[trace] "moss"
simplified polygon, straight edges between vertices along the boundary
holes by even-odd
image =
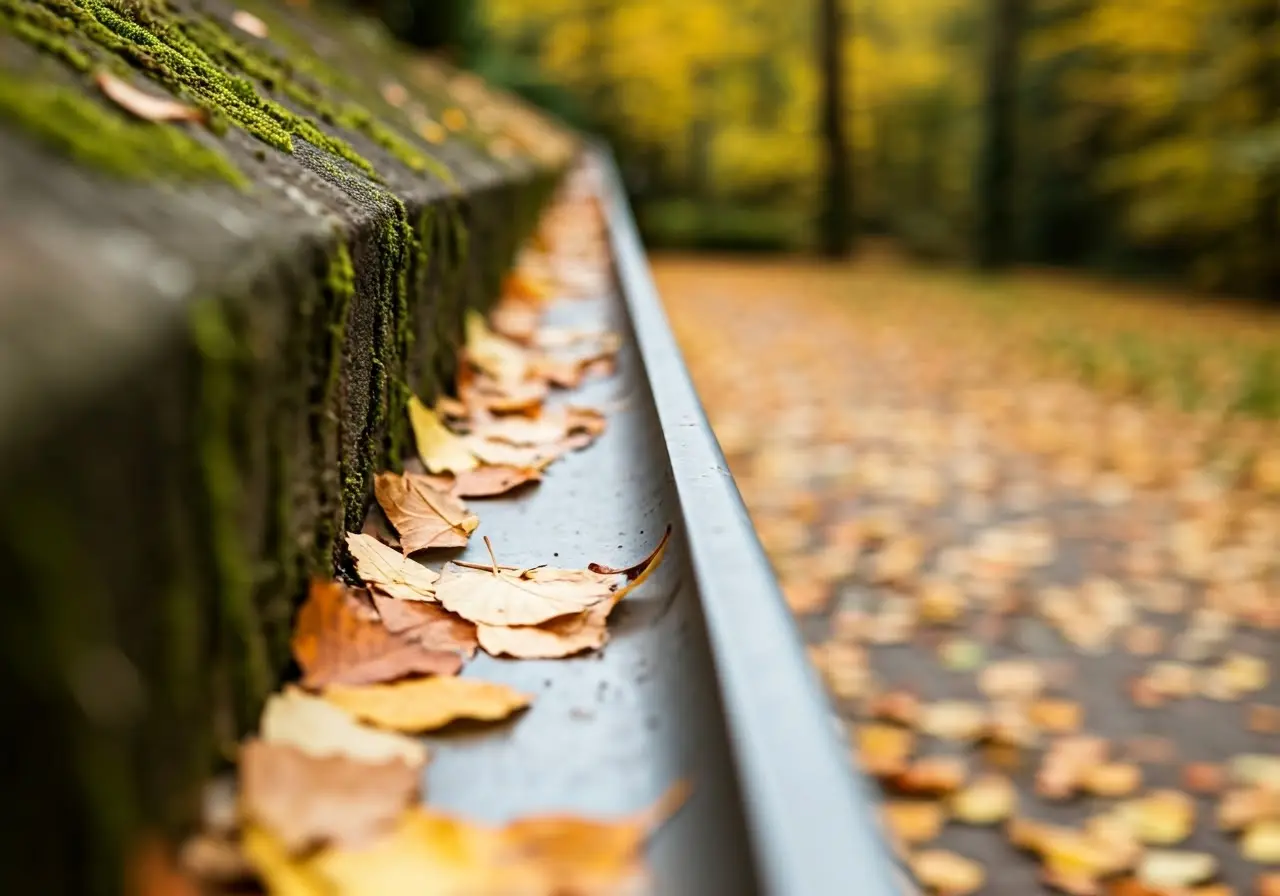
[[[199,300],[190,307],[191,336],[203,360],[201,406],[197,418],[199,430],[197,435],[216,570],[222,627],[233,656],[238,658],[235,687],[241,724],[248,723],[255,703],[267,693],[274,679],[264,632],[254,598],[253,575],[239,529],[238,513],[242,503],[241,484],[231,433],[237,391],[235,372],[239,351],[237,340],[227,321],[223,307],[215,300]]]
[[[243,174],[221,154],[205,146],[192,137],[182,125],[148,123],[128,119],[75,89],[36,83],[0,71],[0,119],[10,119],[48,148],[89,166],[116,176],[133,178],[212,179],[225,181],[243,188],[248,183]]]
[[[328,338],[327,349],[323,354],[324,371],[321,393],[311,398],[311,431],[313,439],[324,450],[338,443],[338,417],[336,410],[338,390],[342,375],[346,329],[351,303],[355,293],[355,276],[351,256],[344,237],[339,233],[329,254],[322,293],[325,312],[325,327]],[[317,536],[315,561],[317,565],[328,565],[343,521],[338,517],[346,505],[340,496],[338,508],[323,507]],[[321,495],[330,495],[336,490],[335,485],[346,485],[347,474],[340,446],[337,447],[338,483],[329,483],[322,479],[330,473],[322,468],[318,490]]]

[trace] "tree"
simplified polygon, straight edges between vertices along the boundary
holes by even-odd
[[[979,155],[976,196],[978,217],[976,259],[981,267],[991,269],[1007,266],[1015,255],[1015,180],[1017,164],[1017,136],[1019,64],[1026,13],[1026,0],[989,0],[989,21],[985,61],[982,124],[982,146]]]
[[[846,66],[844,58],[845,44],[844,16],[840,0],[818,0],[817,35],[821,86],[820,115],[820,131],[822,138],[822,168],[823,172],[819,244],[824,254],[834,258],[844,257],[852,249],[854,232],[854,215],[851,154],[847,137],[844,107]]]

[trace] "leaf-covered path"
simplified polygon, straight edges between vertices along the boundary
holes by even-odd
[[[998,285],[917,271],[884,258],[848,266],[657,257],[654,273],[716,432],[863,767],[882,782],[900,850],[927,889],[943,892],[1035,893],[1050,880],[1067,893],[1280,893],[1280,875],[1264,876],[1280,862],[1280,685],[1274,673],[1280,618],[1280,370],[1280,324],[1274,316],[1229,305],[1185,305],[1032,274]]]

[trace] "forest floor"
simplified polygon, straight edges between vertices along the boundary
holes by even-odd
[[[658,255],[654,274],[715,430],[837,711],[847,723],[852,755],[881,782],[892,840],[926,888],[938,892],[1033,893],[1048,885],[1076,893],[1163,894],[1279,893],[1280,805],[1280,622],[1280,313],[1033,271],[997,280],[913,267],[880,252],[853,264]]]

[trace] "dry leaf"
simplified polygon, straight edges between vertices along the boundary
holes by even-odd
[[[1225,775],[1221,766],[1216,764],[1204,762],[1193,762],[1184,766],[1182,770],[1182,786],[1192,793],[1209,794],[1220,792],[1225,781]]]
[[[950,802],[951,813],[956,820],[966,824],[979,825],[995,824],[1011,817],[1017,806],[1017,792],[1011,781],[1003,775],[989,773],[981,776],[952,796]]]
[[[925,705],[920,715],[919,728],[921,732],[940,739],[958,741],[976,740],[982,735],[987,723],[987,714],[979,704],[960,701],[941,701]]]
[[[416,641],[428,649],[455,651],[468,658],[473,657],[478,646],[476,626],[434,604],[414,600],[408,601],[382,595],[375,591],[372,595],[374,605],[384,626],[393,633],[403,635]]]
[[[561,815],[522,819],[498,829],[483,827],[424,809],[408,812],[393,833],[364,850],[326,850],[305,865],[306,878],[322,880],[331,896],[477,896],[481,894],[519,894],[523,896],[610,896],[631,893],[644,879],[640,853],[647,836],[684,800],[687,789],[678,784],[651,809],[611,823]],[[311,896],[311,890],[296,890],[297,896]]]
[[[347,532],[346,543],[356,565],[357,572],[370,588],[397,599],[416,601],[435,601],[435,584],[439,577],[437,573],[369,535]]]
[[[434,730],[458,719],[493,721],[504,719],[530,704],[531,697],[498,683],[451,677],[429,677],[382,685],[354,686],[335,685],[325,689],[323,696],[355,717],[377,727],[409,733],[419,733]]]
[[[454,497],[433,487],[426,477],[410,473],[399,475],[392,473],[380,473],[375,479],[375,494],[380,505],[399,534],[403,553],[407,555],[428,548],[465,547],[470,534],[479,525],[479,519]]]
[[[142,836],[129,852],[127,867],[128,887],[129,896],[199,896],[201,890],[180,868],[166,842],[158,836],[148,834]]]
[[[447,428],[434,411],[427,407],[415,396],[409,396],[408,411],[420,459],[429,473],[460,473],[474,469],[479,465],[479,460],[469,449],[465,441]]]
[[[604,601],[620,597],[618,576],[621,572],[593,565],[585,570],[560,569],[546,566],[520,570],[499,567],[495,561],[489,569],[478,569],[468,564],[453,562],[446,566],[436,586],[436,596],[445,607],[474,622],[492,625],[537,625],[559,617],[582,613]],[[631,569],[639,570],[651,557]]]
[[[940,894],[947,896],[966,896],[981,889],[986,879],[985,871],[980,864],[952,852],[944,850],[924,850],[912,856],[909,863],[912,873],[921,884]]]
[[[94,77],[95,82],[105,96],[121,107],[139,118],[153,122],[185,121],[202,122],[207,119],[207,114],[203,109],[182,103],[170,97],[161,97],[144,91],[106,72],[98,72]]]
[[[525,380],[530,372],[531,358],[528,352],[518,344],[492,331],[482,315],[474,310],[468,310],[465,321],[465,349],[468,362],[478,370],[493,378],[498,384],[517,383]]]
[[[427,762],[427,751],[421,743],[404,736],[367,727],[327,700],[308,694],[296,687],[290,686],[283,693],[270,696],[260,720],[260,737],[266,743],[292,746],[315,757],[342,756],[359,762],[377,764],[399,760],[418,770]]]
[[[1257,896],[1280,896],[1280,872],[1266,872],[1258,875],[1256,882]]]
[[[1264,819],[1253,822],[1245,829],[1240,845],[1241,855],[1247,860],[1261,864],[1280,865],[1280,820],[1272,819]]]
[[[1133,763],[1110,762],[1101,764],[1087,770],[1081,782],[1084,790],[1096,796],[1113,798],[1132,795],[1142,784],[1142,769]]]
[[[1255,733],[1274,734],[1280,733],[1280,707],[1263,704],[1253,704],[1248,709],[1247,726],[1250,731]]]
[[[260,39],[265,39],[269,33],[269,29],[266,23],[260,18],[245,10],[237,9],[231,14],[231,23],[240,30]]]
[[[1145,844],[1166,846],[1180,843],[1190,835],[1195,825],[1196,806],[1194,801],[1183,792],[1171,790],[1157,790],[1141,798],[1121,804],[1117,808],[1130,823],[1135,836]]]
[[[1008,660],[989,664],[983,669],[978,678],[978,687],[987,698],[994,700],[1029,700],[1038,696],[1045,686],[1044,676],[1037,663],[1031,660]]]
[[[1263,820],[1280,820],[1280,793],[1266,789],[1241,789],[1229,791],[1220,800],[1217,810],[1218,825],[1222,830],[1235,831],[1247,827]]]
[[[925,549],[923,540],[913,535],[904,535],[888,542],[882,550],[875,555],[871,582],[881,584],[904,584],[915,574],[924,559]]]
[[[945,795],[956,791],[964,784],[968,771],[965,761],[959,757],[949,756],[936,756],[919,759],[906,769],[890,777],[887,784],[894,789],[911,795]]]
[[[481,624],[476,627],[480,645],[493,656],[506,655],[524,659],[559,658],[602,647],[608,641],[607,620],[614,606],[633,589],[640,586],[660,564],[672,531],[669,525],[658,545],[650,555],[632,567],[616,570],[592,564],[588,570],[599,574],[623,577],[629,582],[609,598],[583,613],[551,620],[538,626],[496,626]]]
[[[914,734],[909,730],[890,725],[864,724],[857,727],[858,759],[865,772],[878,777],[884,777],[899,773],[905,769],[908,758],[914,745]]]
[[[1100,738],[1085,736],[1070,736],[1055,740],[1044,756],[1036,777],[1035,789],[1037,794],[1050,799],[1065,799],[1074,795],[1087,770],[1106,760],[1107,744]]]
[[[370,620],[362,614],[351,592],[339,582],[312,581],[307,600],[299,611],[291,644],[294,656],[303,672],[302,685],[315,690],[332,684],[368,684],[387,681],[413,674],[454,675],[462,667],[463,658],[459,653],[428,649],[414,639],[389,632],[380,620]]]
[[[1153,849],[1146,851],[1138,865],[1136,877],[1144,885],[1163,890],[1171,890],[1188,887],[1202,882],[1213,875],[1217,868],[1217,860],[1207,853]]]
[[[967,603],[964,593],[956,583],[948,579],[935,576],[922,580],[916,592],[921,622],[933,625],[947,625],[957,621],[963,616]]]
[[[908,726],[916,725],[919,718],[921,703],[915,694],[905,691],[891,691],[874,697],[868,708],[868,712],[872,717]]]
[[[911,800],[894,800],[886,803],[881,807],[882,817],[892,833],[904,843],[911,845],[915,845],[933,840],[939,835],[945,822],[945,814],[940,803],[931,801]]]
[[[1229,765],[1229,774],[1233,782],[1248,785],[1253,785],[1280,792],[1280,755],[1260,754],[1243,754],[1232,758]]]
[[[525,484],[540,482],[542,478],[542,467],[521,467],[487,464],[472,470],[455,474],[449,490],[459,497],[483,498],[503,495]]]
[[[1068,734],[1077,732],[1083,723],[1083,709],[1080,704],[1070,700],[1046,698],[1037,701],[1031,705],[1029,715],[1032,723],[1042,730],[1053,733]]]
[[[400,814],[418,801],[420,770],[399,759],[377,764],[358,762],[343,756],[316,757],[288,745],[251,739],[241,747],[239,763],[242,810],[245,820],[269,830],[289,854],[297,854],[325,844],[358,846],[369,842],[394,825]]]

